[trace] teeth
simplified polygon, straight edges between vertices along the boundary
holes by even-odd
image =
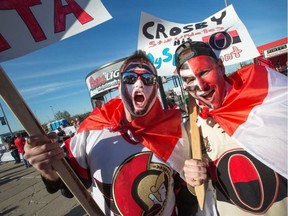
[[[212,90],[211,90],[207,92],[203,91],[197,91],[196,94],[197,96],[201,96],[204,97],[209,94],[210,94]]]
[[[196,94],[197,96],[201,96],[205,95],[205,92],[203,91],[197,91]]]

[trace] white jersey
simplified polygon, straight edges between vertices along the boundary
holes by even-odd
[[[197,215],[231,215],[236,216],[259,215],[287,215],[287,179],[281,176],[255,158],[232,140],[230,136],[224,132],[222,128],[209,117],[205,120],[199,117],[198,122],[201,126],[205,149],[210,161],[209,166],[209,172],[211,179],[208,184],[206,200],[205,212],[201,212]]]
[[[124,135],[119,132],[111,132],[108,130],[94,130],[86,131],[84,130],[74,136],[70,143],[70,152],[73,156],[71,161],[73,168],[82,178],[92,178],[92,191],[93,197],[105,215],[129,215],[133,216],[142,215],[175,215],[175,197],[173,189],[173,170],[169,167],[172,167],[181,173],[185,159],[189,159],[189,145],[180,138],[170,158],[166,164],[147,148],[141,144],[133,141],[133,137],[128,137],[129,135]],[[182,130],[185,138],[186,136],[185,130]]]

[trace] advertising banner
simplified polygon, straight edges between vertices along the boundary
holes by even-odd
[[[98,96],[99,96],[103,93],[104,94],[109,90],[116,88],[117,88],[118,84],[119,76],[119,70],[121,66],[126,58],[122,58],[124,59],[121,59],[103,66],[100,68],[90,73],[86,78],[86,84],[88,88],[90,95],[91,99],[92,98],[97,95]]]

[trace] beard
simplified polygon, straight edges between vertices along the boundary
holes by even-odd
[[[121,98],[123,102],[125,107],[129,112],[132,116],[137,117],[145,116],[148,113],[155,102],[157,93],[157,90],[156,85],[153,89],[149,95],[146,95],[147,100],[145,103],[147,104],[141,109],[137,109],[134,105],[133,100],[134,100],[130,94],[128,94],[127,90],[122,84],[121,86]]]

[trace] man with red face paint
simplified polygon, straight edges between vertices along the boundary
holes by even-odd
[[[155,68],[143,51],[138,51],[126,59],[120,69],[120,77],[119,86],[120,98],[113,99],[99,108],[95,108],[88,118],[82,122],[77,132],[67,146],[71,165],[81,179],[91,184],[93,197],[105,215],[178,215],[193,215],[197,209],[197,199],[179,188],[184,184],[177,176],[183,172],[184,160],[189,158],[189,147],[185,130],[182,126],[181,110],[163,110],[157,95],[158,91],[157,73]],[[54,192],[64,187],[60,179],[52,168],[52,162],[65,156],[59,145],[52,142],[34,146],[27,147],[25,156],[40,173],[49,192]],[[32,144],[41,143],[42,136],[29,137],[28,142]],[[178,202],[178,196],[185,194],[185,198]],[[186,209],[183,204],[188,204]]]
[[[198,117],[197,124],[201,129],[203,156],[210,161],[207,169],[208,177],[204,211],[199,211],[197,215],[287,215],[287,93],[287,78],[272,69],[257,65],[247,66],[226,77],[222,60],[217,58],[215,54],[208,44],[201,42],[185,42],[176,49],[176,63],[177,71],[183,81],[184,89],[196,99],[200,113]],[[200,185],[206,180],[201,172],[207,168],[199,161],[191,159],[186,161],[184,169],[186,182],[193,187]]]

